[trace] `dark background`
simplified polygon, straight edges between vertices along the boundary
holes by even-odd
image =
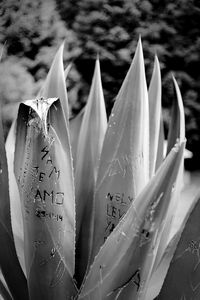
[[[200,157],[199,153],[200,145],[200,1],[190,0],[131,0],[39,0],[0,0],[0,47],[3,51],[0,67],[0,98],[2,106],[4,126],[6,132],[15,116],[19,101],[33,98],[36,94],[44,80],[56,51],[65,37],[66,41],[64,64],[73,63],[67,82],[71,112],[73,116],[80,110],[86,101],[93,72],[96,55],[99,54],[101,66],[102,80],[107,111],[109,115],[116,95],[129,67],[134,54],[139,35],[141,35],[145,59],[147,82],[149,84],[155,54],[157,54],[161,65],[162,83],[162,102],[166,134],[169,120],[170,110],[174,95],[171,73],[173,72],[179,84],[183,98],[185,110],[186,124],[187,148],[193,152],[193,159],[186,162],[186,167],[192,169],[200,169]]]

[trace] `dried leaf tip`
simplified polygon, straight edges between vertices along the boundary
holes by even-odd
[[[31,107],[37,114],[41,120],[42,124],[43,128],[44,126],[44,131],[46,135],[48,134],[47,125],[47,117],[50,106],[56,101],[59,99],[57,98],[51,98],[45,99],[41,97],[42,98],[32,100],[28,100],[24,103],[27,105]]]

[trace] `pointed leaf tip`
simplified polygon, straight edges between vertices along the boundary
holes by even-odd
[[[179,86],[173,74],[172,73],[172,78],[174,83],[176,94],[177,99],[180,112],[180,142],[183,142],[185,139],[185,120],[184,109],[183,102]]]
[[[140,55],[140,56],[143,60],[143,49],[142,44],[141,37],[139,37],[136,49],[135,54],[135,56]]]
[[[170,125],[169,127],[168,138],[167,153],[169,153],[172,148],[173,148],[177,141],[177,140],[181,140],[179,141],[182,142],[185,140],[185,119],[184,112],[183,103],[181,95],[180,90],[176,81],[174,77],[172,77],[173,79],[174,84],[175,88],[175,99],[173,103],[172,111],[172,115]]]

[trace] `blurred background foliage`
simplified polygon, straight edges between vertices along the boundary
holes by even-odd
[[[193,152],[193,159],[189,167],[200,168],[200,50],[200,2],[196,0],[99,0],[14,0],[0,0],[0,46],[3,52],[0,68],[0,97],[3,108],[3,116],[5,128],[8,128],[16,113],[19,101],[34,97],[44,80],[56,51],[64,39],[66,39],[64,63],[66,67],[72,61],[72,66],[67,83],[72,116],[77,114],[87,99],[93,73],[95,59],[98,52],[100,59],[104,93],[108,115],[110,112],[115,98],[128,69],[135,51],[136,43],[140,34],[142,39],[147,77],[147,83],[149,84],[155,54],[157,54],[161,65],[162,83],[162,101],[164,112],[165,128],[166,132],[170,114],[170,109],[174,96],[171,74],[173,72],[180,86],[185,107],[187,148]]]

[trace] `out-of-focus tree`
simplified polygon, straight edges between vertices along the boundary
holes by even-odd
[[[65,25],[56,9],[55,0],[39,0],[35,1],[29,0],[22,0],[18,1],[12,0],[1,0],[0,11],[0,43],[4,50],[0,67],[0,74],[2,78],[0,80],[0,87],[1,103],[12,106],[11,102],[21,101],[27,99],[27,97],[34,97],[39,89],[49,69],[50,65],[57,50],[61,43],[66,39],[66,51],[65,64],[71,59],[70,52],[76,48],[73,46],[75,39],[72,31],[66,29]]]
[[[9,57],[9,58],[1,63],[0,70],[0,98],[2,102],[7,103],[12,103],[20,101],[22,99],[26,99],[30,97],[34,94],[33,87],[33,78],[21,64],[17,61],[15,57]]]
[[[154,4],[154,12],[156,12],[163,23],[169,25],[173,30],[173,32],[166,34],[161,34],[159,43],[162,44],[167,51],[163,58],[165,65],[163,72],[164,81],[163,90],[163,96],[164,104],[168,105],[171,95],[171,89],[169,82],[169,72],[173,71],[178,80],[183,97],[185,109],[186,121],[187,147],[194,153],[194,165],[200,167],[199,151],[200,147],[200,123],[199,119],[200,111],[200,71],[199,73],[200,65],[200,54],[199,50],[200,46],[200,2],[195,0],[177,0],[173,1],[165,0],[158,5],[158,1],[152,1]]]
[[[33,78],[23,65],[20,64],[17,59],[13,56],[2,62],[0,66],[0,95],[2,110],[2,116],[4,123],[4,127],[7,134],[7,132],[9,127],[12,121],[17,114],[18,102],[22,99],[30,99],[34,93],[34,82]]]
[[[0,42],[3,44],[6,40],[6,49],[8,55],[14,55],[18,57],[24,65],[27,65],[29,71],[35,76],[41,77],[36,74],[39,69],[41,75],[41,68],[48,68],[59,42],[63,41],[63,39],[67,37],[67,31],[56,10],[54,1],[52,0],[45,1],[39,0],[35,1],[25,0],[18,1],[10,0],[1,0],[0,27],[4,29],[0,34]],[[48,51],[50,47],[50,51]]]

